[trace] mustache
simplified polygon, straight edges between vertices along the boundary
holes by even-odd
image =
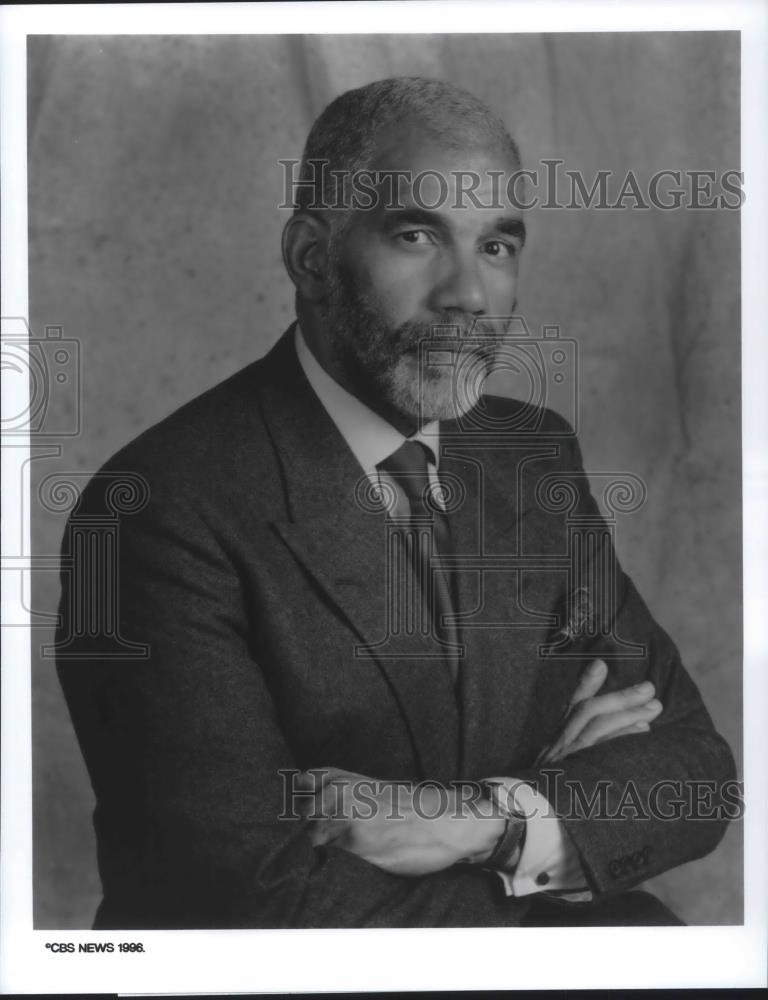
[[[394,332],[395,347],[403,351],[418,351],[420,344],[433,343],[437,346],[443,344],[447,347],[471,337],[487,339],[487,349],[493,349],[502,340],[506,332],[506,324],[469,314],[452,311],[434,317],[427,321],[409,321],[400,325]],[[482,350],[484,345],[472,345],[477,349]]]

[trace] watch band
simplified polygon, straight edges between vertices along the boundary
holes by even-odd
[[[526,819],[524,814],[513,807],[511,808],[503,802],[499,794],[499,789],[504,787],[495,782],[481,782],[485,796],[499,808],[506,820],[504,831],[489,857],[483,862],[483,867],[498,871],[513,872],[520,858],[524,844],[526,829]]]

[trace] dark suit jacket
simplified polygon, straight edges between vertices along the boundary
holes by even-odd
[[[464,499],[451,516],[463,655],[458,699],[446,668],[417,635],[399,652],[391,643],[364,651],[385,639],[386,515],[361,503],[359,466],[301,372],[290,330],[268,355],[189,403],[120,451],[88,485],[69,521],[63,547],[59,674],[96,795],[95,824],[104,897],[95,922],[101,928],[459,926],[520,924],[530,903],[505,896],[493,874],[462,865],[418,879],[393,876],[336,847],[313,848],[302,821],[284,818],[285,769],[332,765],[382,779],[449,781],[507,774],[546,784],[533,762],[540,747],[557,733],[563,707],[593,652],[607,656],[610,670],[606,691],[650,676],[665,707],[649,734],[625,737],[576,753],[564,763],[561,778],[578,783],[586,800],[602,789],[614,810],[631,780],[641,800],[660,779],[726,781],[735,767],[674,647],[618,566],[607,534],[593,531],[596,512],[571,429],[558,415],[539,410],[535,432],[516,417],[532,414],[511,400],[485,399],[483,426],[443,425],[440,468]],[[617,891],[711,851],[723,835],[725,821],[602,818],[570,816],[566,799],[557,804],[595,894]],[[110,609],[84,540],[105,530],[118,545],[116,606]],[[146,484],[149,498],[141,510],[124,514],[113,485],[123,475]],[[587,613],[573,619],[573,590],[587,594]],[[553,474],[566,477],[571,492],[546,490]],[[597,618],[597,633],[590,638],[584,622]],[[567,638],[548,656],[560,628]],[[129,643],[148,645],[143,659]],[[87,605],[88,587],[102,603]]]

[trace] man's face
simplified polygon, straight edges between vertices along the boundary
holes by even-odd
[[[374,209],[352,211],[340,233],[331,240],[325,321],[333,371],[358,397],[386,415],[412,420],[450,419],[469,410],[478,399],[506,327],[495,318],[512,316],[515,307],[519,256],[525,236],[521,216],[505,199],[506,181],[516,167],[504,154],[481,151],[467,153],[448,149],[411,131],[380,153],[372,169],[408,172],[396,199],[389,197],[390,187],[382,191]],[[479,178],[472,197],[460,192],[470,188],[469,175]],[[448,333],[449,341],[437,341],[436,326]],[[415,186],[411,180],[429,170]],[[456,171],[465,171],[464,180],[456,178]],[[435,351],[423,349],[427,343],[435,345]]]

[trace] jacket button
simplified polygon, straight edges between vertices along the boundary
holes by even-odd
[[[537,875],[535,880],[537,884],[543,886],[548,884],[550,880],[550,875],[546,872],[542,872]]]

